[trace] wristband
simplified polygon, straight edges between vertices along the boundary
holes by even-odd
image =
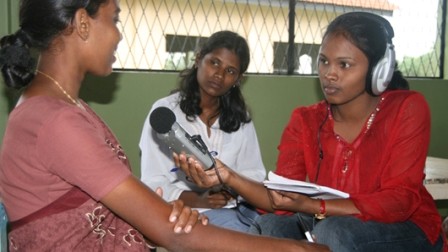
[[[321,199],[320,202],[320,204],[319,213],[315,214],[315,218],[318,220],[321,220],[326,218],[326,208],[325,201]]]

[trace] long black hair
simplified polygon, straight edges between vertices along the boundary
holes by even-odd
[[[20,29],[13,34],[7,35],[0,39],[0,66],[1,72],[7,86],[16,89],[20,89],[27,86],[34,77],[34,69],[36,64],[36,60],[32,55],[32,49],[36,49],[38,53],[48,48],[55,37],[63,33],[72,22],[75,14],[78,9],[84,8],[90,16],[94,17],[97,13],[100,6],[110,0],[61,0],[57,1],[51,0],[20,0],[19,23]]]
[[[386,51],[387,43],[392,43],[393,29],[389,22],[381,16],[372,13],[364,12],[349,12],[336,17],[329,25],[324,35],[324,38],[330,35],[341,35],[350,41],[365,54],[369,62],[369,67],[366,82],[366,90],[370,95],[374,95],[372,91],[372,70],[383,57]],[[397,70],[397,66],[395,63],[395,70],[392,76],[392,78],[386,90],[403,89],[409,89],[408,81],[404,78],[401,72]]]
[[[220,129],[228,133],[233,132],[238,130],[242,123],[247,123],[251,121],[245,101],[240,88],[240,83],[232,87],[226,94],[219,97],[219,119]],[[240,61],[240,74],[244,73],[247,69],[250,61],[250,53],[248,45],[245,39],[236,33],[229,31],[218,31],[212,35],[199,50],[197,57],[201,59],[209,53],[217,49],[224,48],[234,52],[238,57]],[[197,68],[194,66],[180,72],[179,92],[180,92],[180,109],[186,114],[187,120],[191,121],[203,112],[200,106],[201,99],[200,97],[199,84],[197,78]]]

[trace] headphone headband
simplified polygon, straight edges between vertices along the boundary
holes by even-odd
[[[339,17],[350,16],[355,16],[353,17],[359,16],[364,17],[376,22],[377,23],[383,28],[387,36],[386,37],[387,41],[392,44],[392,39],[394,36],[394,32],[393,28],[388,20],[379,15],[368,12],[356,11],[358,12],[351,12],[345,13],[339,16]]]

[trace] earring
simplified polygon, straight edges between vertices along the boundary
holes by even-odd
[[[82,24],[81,22],[82,38],[86,44],[88,41],[88,35],[87,24],[83,22]]]
[[[85,19],[84,15],[82,15],[80,21],[80,34],[82,39],[86,42],[87,42],[89,34],[89,29],[88,24]]]

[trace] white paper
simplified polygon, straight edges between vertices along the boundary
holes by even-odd
[[[270,171],[268,175],[268,180],[264,180],[264,184],[267,188],[277,190],[296,192],[307,195],[313,198],[327,199],[344,198],[348,198],[350,194],[328,187],[319,185],[312,183],[290,179],[277,175],[271,171]]]

